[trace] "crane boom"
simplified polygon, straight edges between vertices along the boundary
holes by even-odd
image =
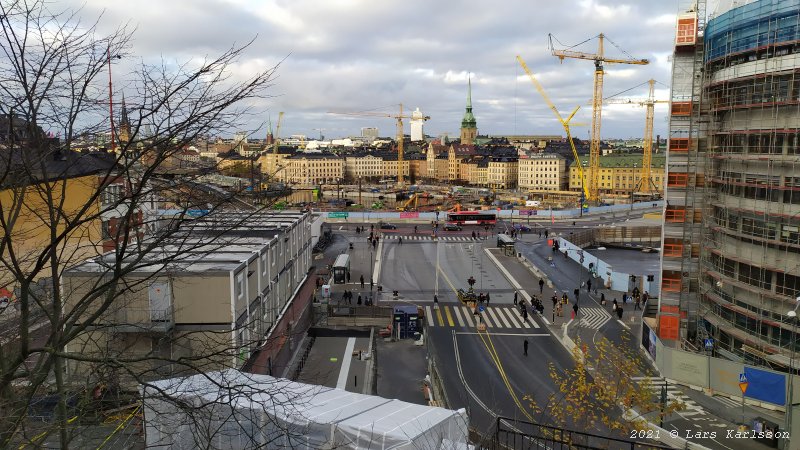
[[[645,192],[651,192],[651,188],[656,188],[651,176],[652,172],[652,153],[654,118],[654,88],[655,80],[649,79],[649,96],[646,105],[646,118],[644,135],[643,156],[643,174],[640,182]]]
[[[547,104],[554,113],[564,129],[578,168],[582,189],[584,194],[588,199],[589,195],[588,188],[581,160],[574,145],[570,130],[570,122],[579,109],[577,106],[565,120],[561,115],[529,68],[521,56],[517,55],[517,59],[520,64],[535,86],[537,90]]]
[[[562,61],[566,58],[592,60],[595,64],[592,106],[592,116],[589,169],[589,199],[593,201],[599,200],[599,190],[600,168],[599,160],[600,154],[600,149],[602,109],[602,98],[604,71],[603,63],[613,63],[643,65],[650,63],[647,59],[638,59],[632,58],[628,59],[608,58],[604,56],[604,44],[605,34],[598,35],[599,40],[597,53],[593,54],[569,50],[558,50],[554,48],[552,35],[550,35],[550,43],[551,53]]]

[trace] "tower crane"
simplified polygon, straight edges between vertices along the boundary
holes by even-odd
[[[280,137],[280,132],[282,123],[283,115],[284,117],[284,112],[280,111],[279,114],[276,129],[275,136],[274,134],[273,154],[277,154],[278,149],[280,140],[279,135]]]
[[[578,154],[573,141],[570,130],[570,122],[580,107],[576,107],[565,120],[545,92],[543,88],[524,61],[521,56],[517,55],[517,59],[520,64],[535,86],[539,93],[556,116],[557,120],[560,122],[566,133],[567,139],[571,147],[578,168],[578,172],[580,177],[583,194],[586,198],[590,197],[588,188],[581,160]]]
[[[553,35],[549,35],[549,44],[552,54],[562,61],[566,58],[593,60],[595,65],[592,110],[589,174],[589,199],[593,201],[599,200],[599,181],[600,173],[599,166],[601,130],[602,96],[604,72],[603,63],[611,63],[641,65],[649,64],[648,59],[636,59],[632,57],[626,59],[606,58],[604,52],[604,44],[605,34],[598,34],[599,41],[597,53],[586,53],[567,49],[557,50],[553,43]],[[609,40],[615,47],[620,48],[615,44]]]
[[[329,112],[330,114],[334,114],[354,116],[384,117],[396,119],[397,123],[398,158],[397,171],[397,179],[399,188],[403,186],[403,168],[402,170],[404,140],[403,125],[403,119],[411,119],[411,115],[403,115],[403,105],[399,104],[399,114],[393,114],[374,112]],[[422,120],[425,121],[430,120],[430,116],[423,116]]]
[[[649,85],[649,96],[645,99],[626,99],[606,98],[603,102],[609,104],[634,104],[646,107],[646,114],[645,129],[643,138],[643,158],[642,167],[643,171],[642,176],[635,186],[634,192],[642,192],[650,194],[658,193],[660,190],[653,180],[652,175],[653,129],[654,129],[654,107],[656,103],[668,103],[668,100],[656,100],[654,97],[654,90],[655,80],[651,79],[647,82]]]

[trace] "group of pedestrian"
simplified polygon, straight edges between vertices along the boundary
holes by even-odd
[[[622,305],[618,304],[617,300],[618,299],[614,298],[612,304],[612,312],[616,314],[619,320],[621,320],[623,315],[623,309]],[[625,294],[623,294],[623,301],[625,297]]]
[[[352,291],[346,290],[345,290],[342,295],[342,301],[347,303],[351,305],[352,303],[353,295]],[[358,299],[359,304],[361,304],[361,297],[359,294]]]
[[[539,231],[539,238],[543,238],[542,237],[544,234],[544,238],[548,238],[549,232],[550,231],[547,229],[542,230],[541,228]]]
[[[476,234],[476,231],[472,231],[472,239],[477,240],[475,239],[480,239],[481,235],[479,230]]]
[[[485,302],[488,307],[490,300],[490,295],[487,291],[487,293],[480,293],[478,297],[478,302],[481,303]]]

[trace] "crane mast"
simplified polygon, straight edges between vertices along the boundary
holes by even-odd
[[[646,115],[643,150],[643,175],[640,182],[644,191],[650,193],[655,184],[652,179],[652,152],[653,138],[654,116],[654,106],[655,102],[654,95],[654,88],[655,80],[649,79],[649,95],[646,104]]]
[[[589,169],[589,189],[588,200],[599,201],[600,153],[601,127],[603,95],[604,63],[613,63],[643,65],[650,63],[647,59],[627,59],[607,58],[604,54],[604,43],[605,35],[601,33],[598,37],[598,52],[593,54],[569,50],[556,50],[553,44],[551,34],[550,41],[551,53],[562,61],[566,58],[593,60],[595,65],[593,94],[592,99],[592,114]]]

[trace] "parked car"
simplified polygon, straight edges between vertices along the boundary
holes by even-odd
[[[514,229],[518,231],[525,232],[529,232],[532,230],[530,226],[523,224],[514,224]]]
[[[381,223],[380,225],[380,229],[385,230],[396,230],[397,228],[397,226],[393,224],[389,223]]]
[[[456,224],[447,224],[444,226],[444,230],[447,231],[461,231],[462,229],[462,227]]]

